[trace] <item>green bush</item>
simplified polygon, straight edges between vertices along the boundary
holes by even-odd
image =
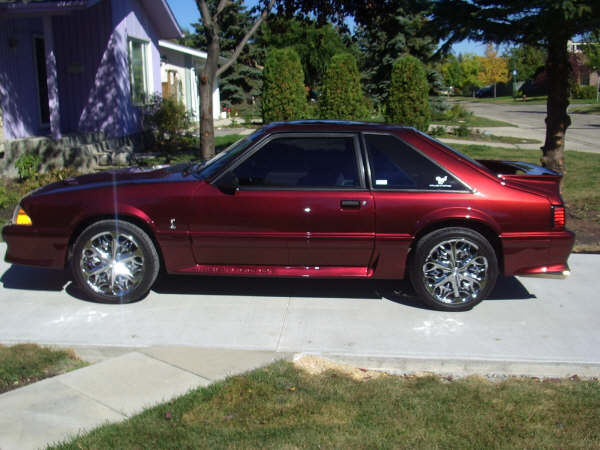
[[[596,86],[589,85],[587,86],[575,85],[572,90],[571,94],[573,98],[578,99],[595,99],[597,95],[597,90]]]
[[[453,106],[446,110],[442,112],[438,111],[432,111],[432,120],[445,121],[450,121],[454,122],[459,121],[467,121],[473,117],[473,113],[466,110],[462,105],[458,104],[454,104]]]
[[[429,85],[427,81],[427,74],[423,65],[419,60],[412,56],[404,56],[397,61],[392,71],[389,93],[386,105],[385,118],[387,123],[395,123],[408,126],[412,126],[423,131],[427,131],[431,116],[428,94],[429,92]]]
[[[358,120],[365,119],[367,114],[366,102],[363,93],[360,81],[360,75],[355,58],[350,54],[337,54],[332,57],[327,68],[324,79],[321,96],[319,103],[319,115],[321,119]]]
[[[185,110],[185,105],[170,97],[163,98],[161,95],[154,95],[143,109],[143,116],[144,124],[155,132],[156,143],[161,150],[172,151],[178,150],[184,144],[180,132],[187,129],[191,124],[189,113]]]
[[[471,130],[464,124],[460,125],[454,129],[454,134],[457,136],[462,137],[466,137],[471,136]]]
[[[15,167],[17,168],[19,178],[22,180],[26,180],[30,178],[34,177],[39,174],[40,169],[41,165],[41,160],[39,155],[29,152],[25,152],[19,157],[15,163]]]
[[[271,49],[267,55],[263,72],[262,115],[264,124],[274,121],[296,120],[305,118],[307,109],[306,91],[304,85],[304,74],[298,53],[291,48]]]
[[[435,126],[427,133],[431,136],[436,137],[442,137],[447,135],[446,127],[442,126]]]

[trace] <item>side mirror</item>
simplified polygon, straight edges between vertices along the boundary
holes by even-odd
[[[236,191],[239,187],[239,181],[237,176],[233,172],[229,171],[224,174],[216,181],[215,186],[225,194],[234,195]]]

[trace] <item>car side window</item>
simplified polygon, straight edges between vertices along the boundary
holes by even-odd
[[[436,191],[455,190],[464,190],[465,188],[460,182],[446,171],[422,155],[398,138],[392,135],[376,134],[366,134],[365,138],[371,173],[373,189],[432,190]]]
[[[240,187],[322,188],[356,188],[360,187],[354,142],[354,138],[349,136],[342,137],[287,137],[277,138],[269,142],[237,167],[234,172],[238,179]]]

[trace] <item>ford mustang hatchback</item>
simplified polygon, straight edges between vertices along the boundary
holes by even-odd
[[[3,228],[7,262],[54,268],[71,267],[74,280],[92,300],[123,302],[144,298],[153,285],[160,268],[172,274],[278,277],[315,277],[397,279],[409,278],[419,296],[431,307],[446,310],[468,310],[491,293],[499,274],[565,277],[568,273],[567,261],[575,235],[565,229],[565,210],[559,191],[560,174],[527,163],[500,161],[475,161],[411,128],[354,122],[308,121],[270,124],[202,164],[186,164],[149,170],[129,169],[81,176],[43,187],[22,199],[10,224]]]

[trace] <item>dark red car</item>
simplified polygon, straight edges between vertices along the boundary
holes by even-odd
[[[498,275],[567,276],[567,261],[575,235],[565,229],[565,210],[559,191],[560,175],[537,166],[517,162],[473,160],[411,128],[364,123],[307,121],[270,124],[227,149],[205,164],[186,164],[151,170],[132,169],[81,176],[43,187],[22,199],[11,224],[3,228],[8,262],[55,268],[71,267],[74,280],[91,298],[102,301],[132,301],[147,295],[161,267],[168,273],[276,277],[310,277],[402,279],[408,276],[425,303],[438,309],[459,310],[471,308],[491,293]]]

